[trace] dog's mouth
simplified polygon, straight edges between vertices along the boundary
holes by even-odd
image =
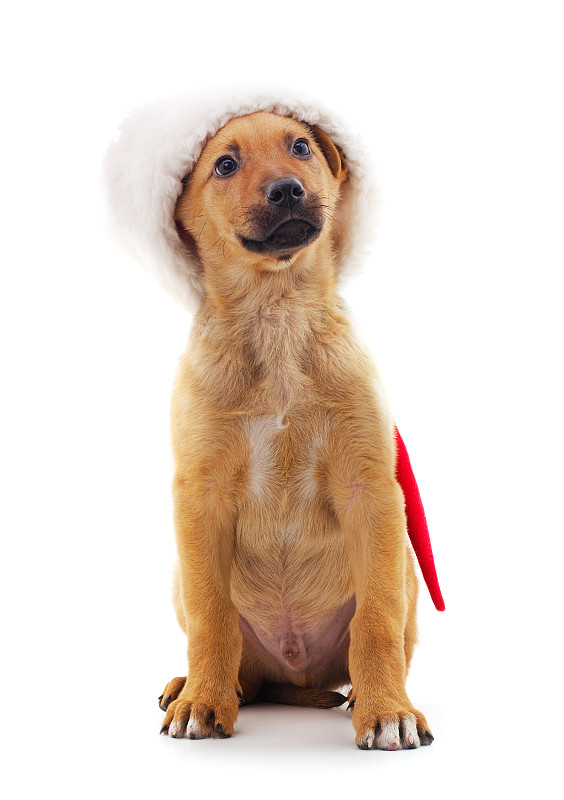
[[[314,223],[305,219],[299,219],[291,218],[278,225],[267,237],[260,239],[249,238],[241,236],[240,239],[243,246],[250,252],[275,255],[282,254],[288,254],[313,242],[321,232],[323,225]]]

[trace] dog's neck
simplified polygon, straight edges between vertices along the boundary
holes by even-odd
[[[322,241],[306,249],[288,264],[282,264],[278,271],[255,271],[227,260],[211,265],[205,272],[205,301],[198,314],[194,332],[199,347],[209,347],[217,352],[229,350],[229,377],[225,373],[225,382],[233,381],[232,371],[257,375],[262,385],[266,386],[281,407],[286,407],[298,398],[307,379],[305,370],[315,361],[315,350],[323,348],[329,327],[334,337],[336,319],[343,320],[342,307],[335,286],[335,272],[329,243]]]
[[[257,257],[252,255],[247,259],[238,258],[228,250],[225,254],[217,253],[206,264],[204,271],[205,304],[218,323],[230,325],[245,318],[254,320],[261,306],[274,304],[291,299],[294,306],[313,302],[320,307],[332,304],[335,298],[335,278],[332,253],[329,241],[324,238],[304,250],[300,251],[288,260],[272,261],[270,269],[262,265]]]

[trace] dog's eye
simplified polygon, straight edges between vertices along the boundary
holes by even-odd
[[[304,139],[297,139],[294,143],[292,149],[293,154],[303,158],[311,155],[311,151],[308,142]]]
[[[236,161],[232,158],[228,156],[223,157],[219,158],[215,165],[215,170],[216,174],[223,177],[229,175],[233,173],[238,169],[238,165]]]

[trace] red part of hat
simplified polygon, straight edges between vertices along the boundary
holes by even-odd
[[[396,477],[404,493],[408,535],[419,563],[424,579],[436,609],[444,612],[445,606],[437,576],[427,522],[418,486],[411,465],[407,450],[396,426],[395,433],[397,454],[396,469]]]

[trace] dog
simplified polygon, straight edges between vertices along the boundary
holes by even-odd
[[[188,349],[180,363],[172,400],[172,430],[175,467],[173,490],[178,563],[174,585],[174,603],[178,621],[188,640],[189,677],[170,680],[158,701],[165,715],[161,732],[176,738],[231,737],[240,704],[267,701],[331,708],[347,700],[336,689],[351,684],[348,700],[359,749],[410,750],[434,741],[427,721],[408,699],[405,683],[416,640],[417,581],[407,536],[403,493],[395,477],[394,425],[381,382],[368,354],[356,340],[337,288],[335,252],[341,234],[338,202],[350,182],[346,154],[321,127],[278,113],[262,110],[232,118],[208,139],[184,183],[173,214],[179,239],[200,265],[203,299],[192,328]]]

